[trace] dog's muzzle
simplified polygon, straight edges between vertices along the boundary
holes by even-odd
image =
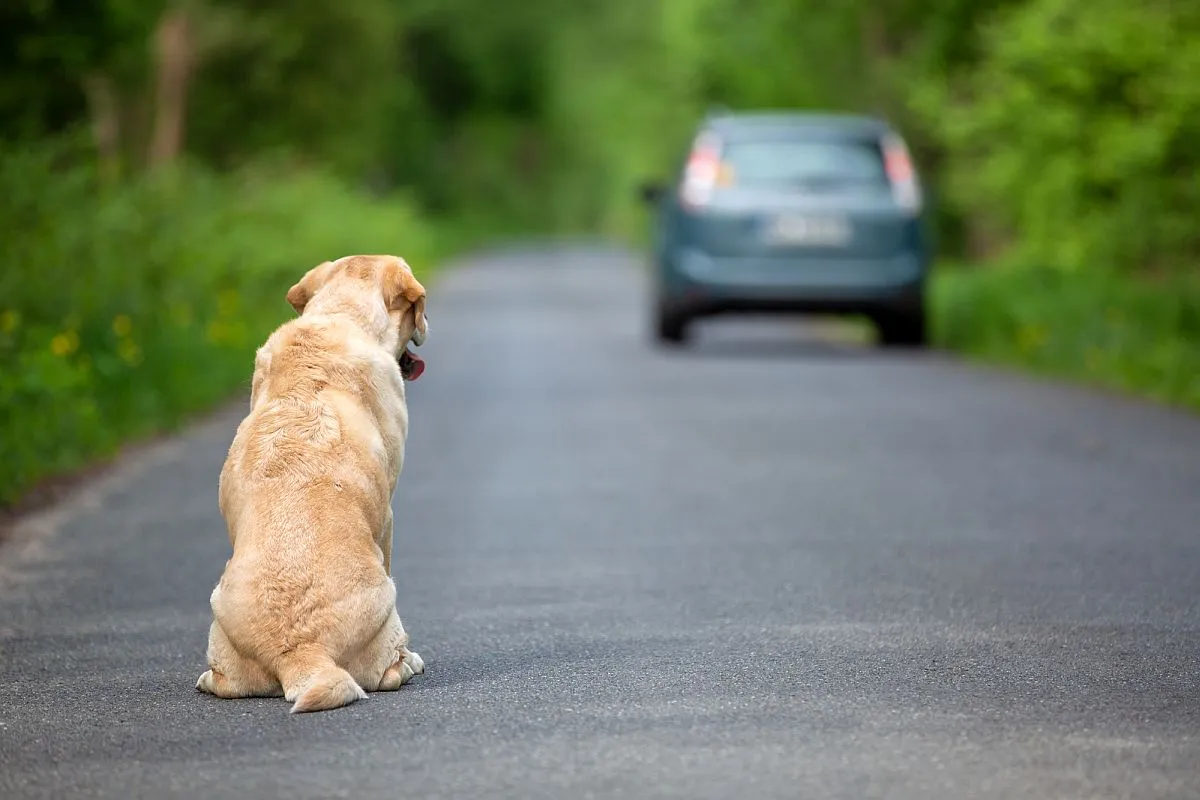
[[[407,344],[404,349],[399,355],[397,359],[404,380],[415,381],[423,374],[425,367],[424,360],[409,350]],[[424,343],[427,337],[428,321],[425,317],[426,334],[416,329],[411,335],[409,344],[418,347]]]

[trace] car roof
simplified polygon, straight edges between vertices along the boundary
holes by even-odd
[[[746,111],[738,112],[722,110],[713,112],[706,116],[703,127],[716,133],[735,136],[742,133],[777,132],[797,132],[838,134],[852,136],[878,136],[895,132],[885,120],[865,114],[805,111]]]

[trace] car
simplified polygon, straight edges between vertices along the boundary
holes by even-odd
[[[932,256],[923,191],[905,139],[892,125],[877,117],[844,113],[720,111],[703,117],[670,184],[644,184],[640,196],[655,209],[653,263],[653,331],[660,343],[683,344],[696,320],[729,313],[788,313],[862,315],[873,321],[883,345],[921,347],[927,343],[925,290]]]

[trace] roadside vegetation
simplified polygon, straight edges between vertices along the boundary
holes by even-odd
[[[419,267],[428,263],[436,244],[410,204],[363,199],[329,176],[279,169],[216,176],[202,169],[175,167],[112,187],[99,185],[95,173],[82,167],[50,179],[49,151],[10,153],[0,163],[0,215],[9,225],[5,247],[10,267],[0,272],[0,353],[5,361],[0,377],[0,407],[4,407],[0,502],[11,502],[39,478],[72,470],[115,451],[123,442],[171,428],[195,412],[211,407],[248,383],[253,351],[277,325],[294,315],[283,295],[304,270],[326,256],[359,251],[403,252]]]
[[[906,132],[929,184],[944,264],[932,289],[937,343],[979,358],[1090,381],[1200,409],[1200,182],[1200,5],[1164,0],[847,0],[620,0],[586,4],[565,0],[498,6],[491,0],[354,0],[342,4],[273,0],[96,0],[13,0],[0,13],[0,506],[13,502],[37,481],[107,455],[127,439],[169,428],[244,385],[254,345],[291,313],[281,297],[296,275],[321,259],[351,251],[388,250],[405,254],[423,276],[447,253],[485,234],[590,232],[639,241],[647,224],[635,187],[672,169],[697,118],[711,107],[845,109],[886,115]]]

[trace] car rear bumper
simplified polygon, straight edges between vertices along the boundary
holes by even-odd
[[[899,309],[918,307],[923,299],[926,267],[922,259],[913,254],[873,259],[740,257],[713,257],[696,250],[684,250],[666,264],[662,278],[663,298],[674,305],[690,307],[696,314],[729,311],[861,312],[878,308]]]

